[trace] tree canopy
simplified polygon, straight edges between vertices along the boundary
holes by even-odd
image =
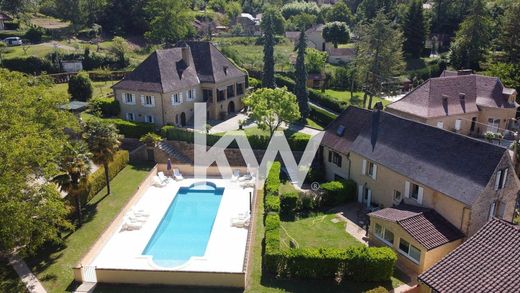
[[[251,113],[251,117],[257,124],[260,129],[269,130],[270,136],[272,136],[277,129],[284,121],[288,123],[294,122],[300,118],[300,114],[297,99],[295,95],[291,93],[285,87],[276,89],[262,88],[257,90],[244,99],[244,104],[250,108]]]
[[[404,41],[403,48],[405,53],[414,58],[420,58],[425,45],[426,35],[426,25],[423,13],[422,5],[422,1],[418,0],[412,0],[407,8],[406,13],[404,19],[403,29],[404,37]]]
[[[72,227],[65,219],[68,211],[55,184],[49,183],[51,178],[59,172],[59,158],[68,139],[64,132],[64,128],[78,129],[77,122],[71,114],[60,108],[69,101],[67,97],[59,95],[52,91],[50,80],[42,77],[36,78],[0,69],[0,143],[0,156],[2,160],[0,167],[0,209],[2,213],[0,220],[0,254],[10,253],[16,248],[22,253],[33,251],[47,241],[58,241],[59,230]]]
[[[501,20],[501,25],[499,29],[501,33],[498,40],[500,45],[505,53],[508,62],[519,64],[520,60],[520,23],[519,19],[520,13],[520,2],[513,2],[507,8]]]
[[[308,103],[308,92],[306,86],[307,78],[306,59],[305,61],[307,47],[307,43],[304,31],[302,30],[300,33],[299,39],[296,46],[297,56],[295,68],[295,75],[296,79],[295,88],[295,92],[298,102],[300,114],[301,118],[306,119],[309,115],[310,110]]]
[[[324,39],[328,42],[332,42],[335,48],[338,48],[338,44],[343,43],[347,43],[350,39],[350,32],[346,23],[337,21],[328,23],[324,26],[322,34]]]
[[[146,37],[153,42],[160,43],[166,43],[173,44],[194,34],[194,30],[193,25],[194,17],[190,10],[190,6],[191,1],[185,0],[149,0],[145,7],[145,11],[150,19],[149,30],[145,34]]]

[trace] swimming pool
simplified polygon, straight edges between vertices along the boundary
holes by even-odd
[[[164,267],[176,267],[185,263],[192,257],[200,257],[204,256],[209,239],[225,188],[220,188],[210,182],[193,183],[188,187],[181,187],[174,198],[157,228],[142,253],[144,255],[151,255],[154,262],[158,265]]]

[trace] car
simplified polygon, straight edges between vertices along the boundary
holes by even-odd
[[[4,43],[10,46],[18,46],[23,44],[23,42],[21,38],[19,37],[8,37],[3,40]]]

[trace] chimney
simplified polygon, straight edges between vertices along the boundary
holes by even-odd
[[[463,70],[458,70],[457,73],[457,75],[461,76],[464,75],[470,75],[474,73],[472,69],[461,69]]]
[[[377,143],[380,124],[381,113],[382,103],[379,105],[381,103],[377,103],[372,111],[371,132],[371,139],[372,151],[374,150]]]
[[[189,67],[191,62],[190,63],[191,52],[190,48],[186,43],[185,46],[181,47],[182,60],[184,61],[187,67]]]

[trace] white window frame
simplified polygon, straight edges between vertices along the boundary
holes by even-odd
[[[122,101],[124,104],[131,105],[135,105],[136,103],[135,94],[125,93],[123,93],[122,96]],[[130,98],[130,101],[127,99]]]
[[[141,102],[144,107],[155,107],[155,97],[151,95],[141,95]],[[148,97],[150,102],[149,104],[148,102]]]
[[[419,265],[420,264],[421,256],[422,253],[420,249],[413,245],[408,241],[402,238],[399,238],[398,249],[399,253],[400,253],[415,263]],[[419,252],[419,260],[416,259],[411,256],[410,252],[412,247]],[[401,250],[401,241],[403,241],[407,243],[408,245],[408,252]]]
[[[504,168],[506,169],[499,170],[497,171],[495,181],[495,189],[496,191],[504,188],[507,182],[508,168]]]
[[[377,176],[377,164],[374,163],[370,161],[368,161],[367,164],[367,176],[371,177],[374,180],[376,180]]]
[[[417,184],[412,182],[406,181],[405,184],[405,197],[407,198],[411,198],[415,200],[420,204],[422,204],[423,200],[424,192],[424,188]],[[418,187],[417,192],[417,197],[411,196],[414,195],[416,194],[414,193],[413,192],[413,187],[416,186]]]
[[[187,100],[189,101],[193,101],[195,98],[195,89],[191,89],[187,91]]]
[[[174,106],[178,105],[182,103],[182,101],[180,97],[181,97],[179,93],[175,93],[171,95],[171,101],[173,106]]]
[[[152,123],[156,122],[154,120],[154,116],[152,115],[145,115],[144,118],[144,122],[148,123]],[[148,121],[149,119],[147,118],[151,118],[150,121]]]
[[[500,119],[490,117],[488,120],[487,127],[487,131],[494,132],[492,133],[497,133],[499,129],[500,125]]]
[[[378,239],[387,245],[391,247],[393,247],[393,243],[390,242],[385,239],[386,233],[388,232],[392,234],[392,237],[395,242],[395,235],[393,232],[382,225],[375,223],[374,234]],[[380,236],[377,232],[377,226],[381,227],[381,234]]]
[[[131,112],[127,112],[125,116],[126,120],[129,121],[135,121],[135,114]],[[132,117],[132,119],[129,119],[129,115],[133,116]]]

